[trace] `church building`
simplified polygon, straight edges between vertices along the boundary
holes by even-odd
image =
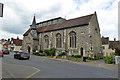
[[[74,55],[78,55],[94,57],[95,55],[102,54],[102,44],[100,32],[100,29],[98,21],[96,11],[94,14],[90,14],[85,16],[77,17],[78,18],[69,19],[67,20],[61,17],[56,18],[48,20],[42,22],[36,23],[35,16],[34,16],[32,24],[31,24],[29,29],[23,34],[23,42],[22,49],[25,51],[30,51],[28,52],[33,53],[34,50],[43,51],[46,49],[54,48],[58,49],[55,51],[59,52],[63,52],[69,53],[69,49],[71,49],[71,54]]]

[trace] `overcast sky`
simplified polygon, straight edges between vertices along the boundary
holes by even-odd
[[[3,18],[0,18],[0,23],[3,23],[1,24],[0,25],[0,39],[3,38],[9,38],[14,37],[12,38],[17,38],[18,35],[22,40],[24,32],[31,26],[29,26],[32,22],[32,20],[35,13],[36,19],[37,20],[35,21],[40,22],[44,20],[47,20],[52,18],[61,17],[68,19],[74,18],[90,14],[93,14],[96,10],[97,14],[98,20],[101,32],[101,36],[110,37],[110,40],[112,40],[115,38],[119,39],[118,38],[118,0],[0,0],[0,3],[3,3],[4,5],[4,13]]]

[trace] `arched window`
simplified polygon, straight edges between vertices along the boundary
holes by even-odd
[[[44,37],[44,44],[45,48],[49,48],[49,38],[46,34]]]
[[[70,34],[70,39],[69,37],[70,41],[70,47],[75,48],[76,48],[76,33],[72,31],[73,32],[70,32],[69,36]]]
[[[61,34],[59,32],[56,36],[56,48],[61,48],[62,47],[61,44]]]

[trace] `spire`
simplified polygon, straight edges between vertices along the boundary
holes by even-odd
[[[33,20],[31,27],[32,28],[34,28],[35,30],[36,26],[36,23],[35,14]]]

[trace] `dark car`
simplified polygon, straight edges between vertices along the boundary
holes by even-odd
[[[6,50],[3,50],[3,54],[9,54],[9,50],[8,49],[4,49]]]
[[[3,57],[3,51],[0,51],[0,56]]]
[[[14,58],[19,59],[29,59],[30,57],[30,56],[29,52],[23,51],[18,51],[18,52],[14,54]]]

